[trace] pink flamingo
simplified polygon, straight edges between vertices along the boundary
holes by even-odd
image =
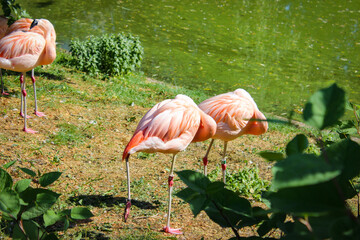
[[[208,149],[203,159],[204,169],[204,174],[207,175],[207,165],[208,161],[207,157],[210,151],[212,145],[215,139],[219,139],[224,141],[224,149],[222,161],[221,161],[223,177],[223,181],[225,184],[226,166],[226,154],[227,142],[233,140],[242,135],[246,134],[259,135],[265,133],[268,128],[268,124],[263,113],[260,112],[255,102],[248,92],[243,89],[238,89],[233,92],[217,95],[206,100],[199,104],[199,108],[212,117],[217,122],[217,129],[215,134],[212,139]],[[262,121],[255,121],[260,120]]]
[[[157,104],[145,114],[139,123],[134,134],[123,152],[123,157],[126,161],[128,196],[124,216],[125,222],[129,216],[131,203],[130,188],[129,155],[138,152],[160,152],[173,154],[171,168],[168,180],[169,191],[167,223],[163,230],[168,233],[177,234],[182,234],[179,229],[174,229],[170,227],[170,217],[172,196],[173,180],[174,176],[173,173],[176,155],[178,152],[182,151],[192,142],[204,141],[213,136],[216,130],[216,123],[212,118],[199,109],[192,99],[184,95],[178,95],[173,99],[167,99]]]
[[[35,95],[35,114],[38,116],[44,116],[44,114],[37,111],[36,96],[35,79],[33,76],[33,69],[38,66],[50,64],[56,59],[56,43],[55,45],[56,35],[53,25],[47,19],[34,19],[31,24],[28,31],[12,31],[0,40],[0,68],[2,68],[14,71],[21,72],[20,80],[21,84],[22,101],[21,102],[21,114],[24,118],[24,132],[33,133],[37,132],[27,127],[26,121],[27,117],[26,112],[26,94],[24,77],[27,71],[32,70],[32,77]],[[27,19],[22,21],[28,21]]]

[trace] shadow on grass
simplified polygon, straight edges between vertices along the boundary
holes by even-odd
[[[122,197],[114,197],[111,195],[103,195],[105,196],[97,195],[81,195],[79,196],[71,197],[70,196],[69,201],[78,205],[85,206],[103,207],[104,205],[107,207],[112,207],[116,205],[122,204],[126,205],[126,198]],[[133,205],[141,209],[156,209],[159,207],[160,203],[156,201],[152,203],[144,201],[141,201],[134,199],[131,200],[132,205]]]
[[[57,75],[50,73],[45,70],[41,69],[35,69],[35,74],[34,72],[35,79],[40,75],[44,78],[53,80],[57,81],[61,81],[65,79],[63,75],[59,74],[60,75]],[[2,69],[3,72],[3,76],[14,76],[19,82],[20,74],[22,73],[9,70],[6,70]],[[26,74],[26,78],[29,79],[30,79],[31,75],[31,71],[28,71]]]

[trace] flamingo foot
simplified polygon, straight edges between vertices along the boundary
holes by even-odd
[[[126,222],[128,217],[130,214],[131,201],[129,199],[126,204],[125,210],[124,213],[124,221]]]
[[[4,91],[3,90],[1,94],[4,95],[8,95],[10,94]]]
[[[24,115],[21,111],[20,113],[20,116],[23,117],[24,117]],[[31,118],[31,116],[27,115],[26,117],[27,119]]]
[[[168,227],[170,226],[165,226],[163,229],[164,232],[177,235],[184,234],[180,231],[180,227],[179,229],[175,229]]]
[[[42,112],[36,111],[34,112],[36,116],[41,117],[47,116]]]
[[[33,134],[38,132],[36,131],[28,128],[24,128],[23,131],[27,133],[30,133]]]

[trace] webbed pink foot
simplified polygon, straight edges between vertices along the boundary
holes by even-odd
[[[170,226],[165,226],[163,229],[163,231],[167,233],[174,234],[178,235],[183,234],[180,230],[180,227],[179,229],[175,229],[168,227]]]
[[[28,128],[24,128],[23,131],[27,133],[30,133],[33,134],[38,132],[36,131]]]
[[[36,111],[34,112],[36,116],[41,117],[47,116],[42,112]]]
[[[1,94],[4,95],[8,95],[10,94],[4,91],[3,90]]]
[[[20,116],[23,117],[24,117],[24,115],[21,111],[20,113]],[[31,118],[31,116],[27,115],[26,117],[27,119]]]

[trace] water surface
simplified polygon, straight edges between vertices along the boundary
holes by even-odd
[[[312,0],[296,1],[244,0],[200,1],[178,0],[72,0],[52,1],[36,0],[28,1],[18,1],[33,17],[49,19],[55,26],[60,46],[66,48],[72,38],[84,39],[92,35],[100,35],[106,33],[129,32],[140,37],[145,51],[142,69],[146,75],[176,85],[203,89],[214,95],[243,88],[249,91],[262,111],[283,115],[294,109],[300,111],[306,99],[319,88],[326,87],[335,82],[346,90],[351,100],[360,103],[360,38],[359,33],[360,1],[350,1],[336,0],[332,1]]]

